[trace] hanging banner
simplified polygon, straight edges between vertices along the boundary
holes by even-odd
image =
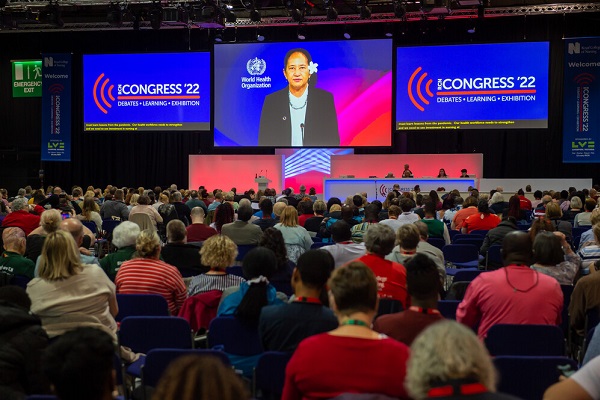
[[[70,161],[71,143],[71,54],[42,54],[42,130],[41,161]]]
[[[13,97],[41,97],[42,93],[42,60],[33,60],[31,61],[12,61],[12,77]]]
[[[600,154],[595,147],[600,131],[600,114],[598,110],[600,106],[600,37],[593,38],[577,38],[565,39],[564,46],[564,57],[565,63],[564,72],[563,111],[563,163],[595,163],[600,162]]]

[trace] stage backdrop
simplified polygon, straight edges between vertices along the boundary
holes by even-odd
[[[357,178],[366,178],[371,176],[382,178],[391,172],[398,178],[402,176],[403,165],[408,163],[415,178],[426,177],[437,177],[440,168],[444,168],[449,178],[459,177],[461,169],[466,168],[469,175],[473,175],[477,178],[481,178],[483,173],[483,154],[477,153],[467,154],[394,154],[372,155],[331,155],[331,178],[337,178],[343,175],[353,175]]]
[[[233,186],[237,188],[239,194],[251,188],[257,189],[259,185],[253,181],[257,175],[263,175],[272,181],[268,186],[281,190],[283,182],[283,155],[189,155],[189,188],[197,189],[200,185],[204,185],[209,191],[218,188],[228,192]]]
[[[595,145],[600,127],[600,114],[598,110],[600,103],[600,86],[597,75],[600,71],[600,38],[582,38],[564,39],[564,80],[563,103],[563,163],[596,163],[600,161]]]

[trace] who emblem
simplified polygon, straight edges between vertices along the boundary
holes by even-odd
[[[248,60],[247,65],[247,70],[249,74],[254,76],[261,75],[266,71],[266,63],[264,59],[260,59],[256,57],[253,59]]]

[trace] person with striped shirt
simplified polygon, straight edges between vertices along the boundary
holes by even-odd
[[[237,246],[229,237],[220,234],[212,236],[205,241],[200,251],[202,264],[210,267],[209,272],[192,277],[188,290],[189,297],[190,296],[215,290],[222,291],[233,286],[238,286],[246,280],[241,277],[227,273],[226,268],[233,265],[238,253]]]
[[[136,241],[136,253],[134,258],[122,264],[116,276],[115,281],[117,288],[117,293],[124,294],[159,294],[166,299],[170,313],[176,316],[179,309],[183,304],[187,297],[186,287],[181,274],[177,268],[160,260],[161,243],[156,231],[150,230],[144,230],[139,235]]]

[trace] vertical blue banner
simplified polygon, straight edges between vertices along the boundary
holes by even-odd
[[[600,155],[595,147],[598,138],[600,127],[600,114],[598,110],[600,106],[600,37],[593,38],[579,38],[565,39],[564,46],[564,58],[565,62],[564,73],[563,112],[563,163],[600,163]]]
[[[70,161],[71,147],[71,81],[72,77],[71,68],[71,54],[42,54],[42,126],[41,161]]]

